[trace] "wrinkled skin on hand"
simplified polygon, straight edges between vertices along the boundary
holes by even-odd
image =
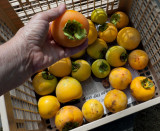
[[[29,58],[31,61],[33,65],[33,72],[37,71],[38,69],[45,68],[59,60],[65,57],[71,56],[72,55],[85,48],[86,48],[87,44],[87,41],[85,41],[85,43],[78,47],[72,48],[65,48],[58,45],[55,42],[52,38],[52,37],[49,31],[49,23],[51,22],[62,14],[66,10],[64,5],[63,4],[56,8],[43,12],[39,13],[32,18],[27,24],[27,25],[23,27],[20,31],[21,37],[21,39],[23,39],[26,41],[27,47],[30,51],[29,52]]]
[[[83,44],[78,47],[72,48],[65,48],[61,47],[55,43],[55,42],[52,38],[49,32],[49,23],[53,21],[58,17],[63,14],[66,9],[64,4],[63,4],[58,7],[37,14],[23,27],[16,33],[14,37],[5,43],[0,46],[0,95],[1,95],[14,88],[15,88],[20,85],[24,82],[36,72],[42,69],[46,68],[62,58],[71,56],[72,55],[87,47],[88,43],[87,39]]]

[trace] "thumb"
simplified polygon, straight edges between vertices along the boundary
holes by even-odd
[[[41,20],[45,20],[49,22],[50,22],[54,20],[58,17],[60,16],[65,12],[66,8],[65,4],[61,4],[56,8],[55,8],[39,13],[38,13],[36,17],[38,18],[35,18]]]

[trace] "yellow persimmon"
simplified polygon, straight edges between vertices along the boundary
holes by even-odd
[[[119,90],[115,89],[110,91],[106,94],[106,95],[104,99],[104,104],[107,109],[111,112],[115,113],[125,109],[127,106],[127,101],[128,103],[127,97],[125,93]]]
[[[72,66],[70,58],[68,57],[69,58],[64,58],[55,63],[49,67],[48,68],[49,72],[50,72],[54,75],[58,77],[63,77],[69,75],[71,72]]]
[[[98,33],[95,26],[94,25],[92,21],[88,19],[89,24],[89,28],[88,39],[88,45],[90,45],[97,39]]]
[[[67,131],[75,128],[82,125],[83,121],[83,115],[80,109],[74,106],[65,106],[61,108],[57,113],[55,117],[55,124],[57,128],[61,131]]]
[[[38,108],[40,116],[45,119],[49,119],[55,116],[58,111],[60,108],[60,104],[56,97],[54,96],[47,95],[49,96],[44,96],[39,99],[38,104]]]
[[[71,58],[76,59],[81,57],[85,54],[86,50],[84,50],[86,49],[82,50],[75,54],[71,56]]]
[[[108,48],[108,47],[106,43],[103,39],[99,39],[99,37],[92,45],[88,46],[87,51],[88,55],[94,59],[100,59],[104,57]]]
[[[127,69],[123,67],[117,67],[119,68],[114,68],[111,72],[109,76],[109,81],[112,87],[116,89],[123,90],[127,88],[131,82],[132,81],[132,77],[131,72]]]
[[[66,76],[67,77],[62,78],[57,85],[56,89],[56,93],[57,99],[60,101],[58,102],[64,103],[77,99],[79,99],[82,95],[82,87],[79,81],[74,78]]]
[[[57,83],[57,78],[52,74],[46,71],[43,71],[35,75],[35,77],[33,79],[32,84],[34,88],[34,90],[37,94],[42,95],[47,95],[51,93],[55,90]]]
[[[129,18],[128,17],[124,12],[118,11],[119,12],[115,12],[111,17],[111,23],[113,23],[118,29],[126,27],[129,23]]]
[[[71,73],[73,78],[77,79],[79,81],[84,81],[88,79],[90,77],[91,73],[91,67],[89,63],[87,61],[83,60],[77,60],[74,62],[72,62],[72,73]]]
[[[132,68],[136,70],[140,70],[144,69],[147,65],[149,60],[148,56],[146,52],[142,50],[138,50],[138,49],[133,51],[129,54],[128,61],[129,63]]]
[[[135,79],[131,82],[130,89],[132,96],[138,101],[146,101],[150,99],[154,96],[155,92],[155,86],[152,80],[150,80],[150,79],[143,76],[138,76],[140,77],[133,78]]]
[[[102,105],[98,100],[94,99],[91,99],[87,101],[83,104],[82,109],[83,114],[85,118],[88,122],[91,122],[101,118],[103,116],[104,112],[103,106]]]
[[[118,32],[117,39],[117,43],[121,46],[128,50],[132,50],[136,48],[137,48],[140,43],[141,38],[140,34],[137,29],[136,29],[132,27],[126,27],[122,29]]]
[[[99,27],[99,37],[104,40],[104,41],[108,43],[109,42],[113,42],[116,38],[118,33],[117,29],[113,24],[109,23],[105,23],[105,24]]]
[[[119,67],[125,65],[127,61],[127,55],[128,57],[127,52],[122,46],[111,46],[113,47],[109,48],[106,54],[106,59],[109,64],[114,67]]]

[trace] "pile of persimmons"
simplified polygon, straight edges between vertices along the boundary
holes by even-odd
[[[42,118],[47,119],[55,117],[55,124],[58,130],[68,130],[82,125],[84,119],[89,122],[99,119],[103,116],[105,109],[99,101],[95,99],[91,99],[85,102],[81,108],[81,109],[73,105],[68,105],[62,107],[60,103],[66,103],[81,98],[83,94],[83,88],[81,84],[82,81],[87,81],[88,78],[94,76],[103,80],[109,79],[109,83],[113,89],[108,92],[104,98],[104,104],[106,109],[113,113],[115,113],[124,110],[127,106],[128,100],[126,94],[122,91],[129,87],[130,90],[130,94],[138,101],[142,102],[151,99],[155,93],[155,86],[151,79],[144,76],[140,76],[133,79],[131,72],[123,66],[127,64],[135,70],[143,70],[148,64],[149,58],[145,51],[138,49],[141,39],[140,34],[137,29],[128,26],[129,24],[129,17],[125,13],[120,11],[116,12],[109,18],[104,10],[100,8],[93,10],[90,19],[85,18],[82,14],[73,10],[68,10],[61,16],[52,22],[51,31],[52,36],[56,43],[63,47],[72,48],[79,46],[85,42],[88,38],[88,47],[85,49],[69,57],[62,59],[50,66],[46,69],[37,73],[34,77],[32,82],[36,93],[41,96],[38,102],[38,109]],[[94,63],[89,63],[85,58],[86,56],[92,58]],[[52,96],[53,92],[55,92],[55,96]]]

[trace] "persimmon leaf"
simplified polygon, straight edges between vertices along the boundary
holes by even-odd
[[[111,23],[115,25],[117,25],[117,24],[120,20],[120,15],[118,14],[113,14],[111,17]]]
[[[77,40],[75,39],[80,40],[86,37],[87,36],[87,32],[85,28],[82,28],[82,23],[81,25],[78,21],[74,20],[70,21],[72,20],[68,20],[68,22],[66,23],[64,28],[63,29],[64,35],[67,36],[68,39],[73,40]]]

